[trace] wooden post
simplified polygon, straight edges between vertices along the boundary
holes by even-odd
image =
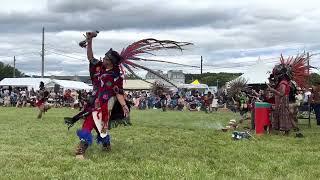
[[[308,88],[311,87],[310,76],[310,55],[308,51],[307,55],[307,59],[308,75],[307,79],[308,87]],[[308,100],[308,106],[309,110],[308,115],[308,127],[311,128],[311,102],[309,98],[311,97],[309,95]]]
[[[203,68],[203,59],[201,55],[201,74],[202,76]]]
[[[308,51],[307,56],[307,61],[308,73],[308,77],[307,81],[309,86],[311,85],[310,80],[310,56]]]

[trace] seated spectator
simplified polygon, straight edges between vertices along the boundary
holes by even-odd
[[[178,100],[177,110],[182,111],[185,105],[185,101],[184,98],[186,97],[180,97]]]
[[[211,106],[213,110],[217,111],[218,109],[218,99],[217,98],[213,98]]]
[[[189,103],[189,110],[192,111],[198,111],[197,107],[197,103],[193,102]]]
[[[4,105],[2,106],[9,107],[11,106],[11,97],[8,95],[7,94],[4,98]]]
[[[17,102],[17,98],[18,98],[16,93],[15,92],[11,92],[11,98],[10,96],[11,100],[11,106],[15,106]]]
[[[22,98],[20,94],[17,98],[16,104],[16,108],[21,107],[22,103]]]

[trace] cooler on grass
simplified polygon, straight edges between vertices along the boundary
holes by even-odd
[[[255,102],[255,110],[254,108],[255,114],[254,118],[255,124],[255,128],[256,134],[263,134],[265,130],[264,127],[266,126],[270,126],[270,118],[271,104],[264,102]]]

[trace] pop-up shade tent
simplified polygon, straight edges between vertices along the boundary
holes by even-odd
[[[196,80],[189,84],[182,84],[178,85],[178,88],[183,89],[207,89],[209,88],[207,84],[201,84],[196,78]]]
[[[142,80],[135,80],[127,79],[129,80],[124,80],[123,83],[123,88],[126,90],[150,90],[152,88],[152,84],[151,83],[153,82],[148,83]]]
[[[64,90],[70,89],[70,90],[74,89],[75,90],[81,90],[83,89],[88,91],[92,90],[92,87],[87,84],[83,82],[78,81],[64,80],[51,79],[50,82],[46,83],[45,86],[47,88],[54,88],[55,84],[59,85],[61,89],[62,88]]]
[[[4,78],[4,79],[0,81],[0,86],[8,86],[15,87],[28,88],[28,90],[31,90],[33,88],[35,90],[39,90],[39,86],[41,81],[45,84],[51,81],[50,80],[49,78]]]

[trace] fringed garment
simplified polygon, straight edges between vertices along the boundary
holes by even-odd
[[[288,81],[283,80],[283,81],[280,82],[277,88],[277,91],[281,92],[281,86],[285,86],[285,92],[283,96],[277,95],[275,95],[275,108],[272,115],[273,115],[272,120],[272,128],[275,130],[286,131],[290,131],[293,127],[292,121],[292,116],[290,115],[289,102],[289,93],[290,89]]]

